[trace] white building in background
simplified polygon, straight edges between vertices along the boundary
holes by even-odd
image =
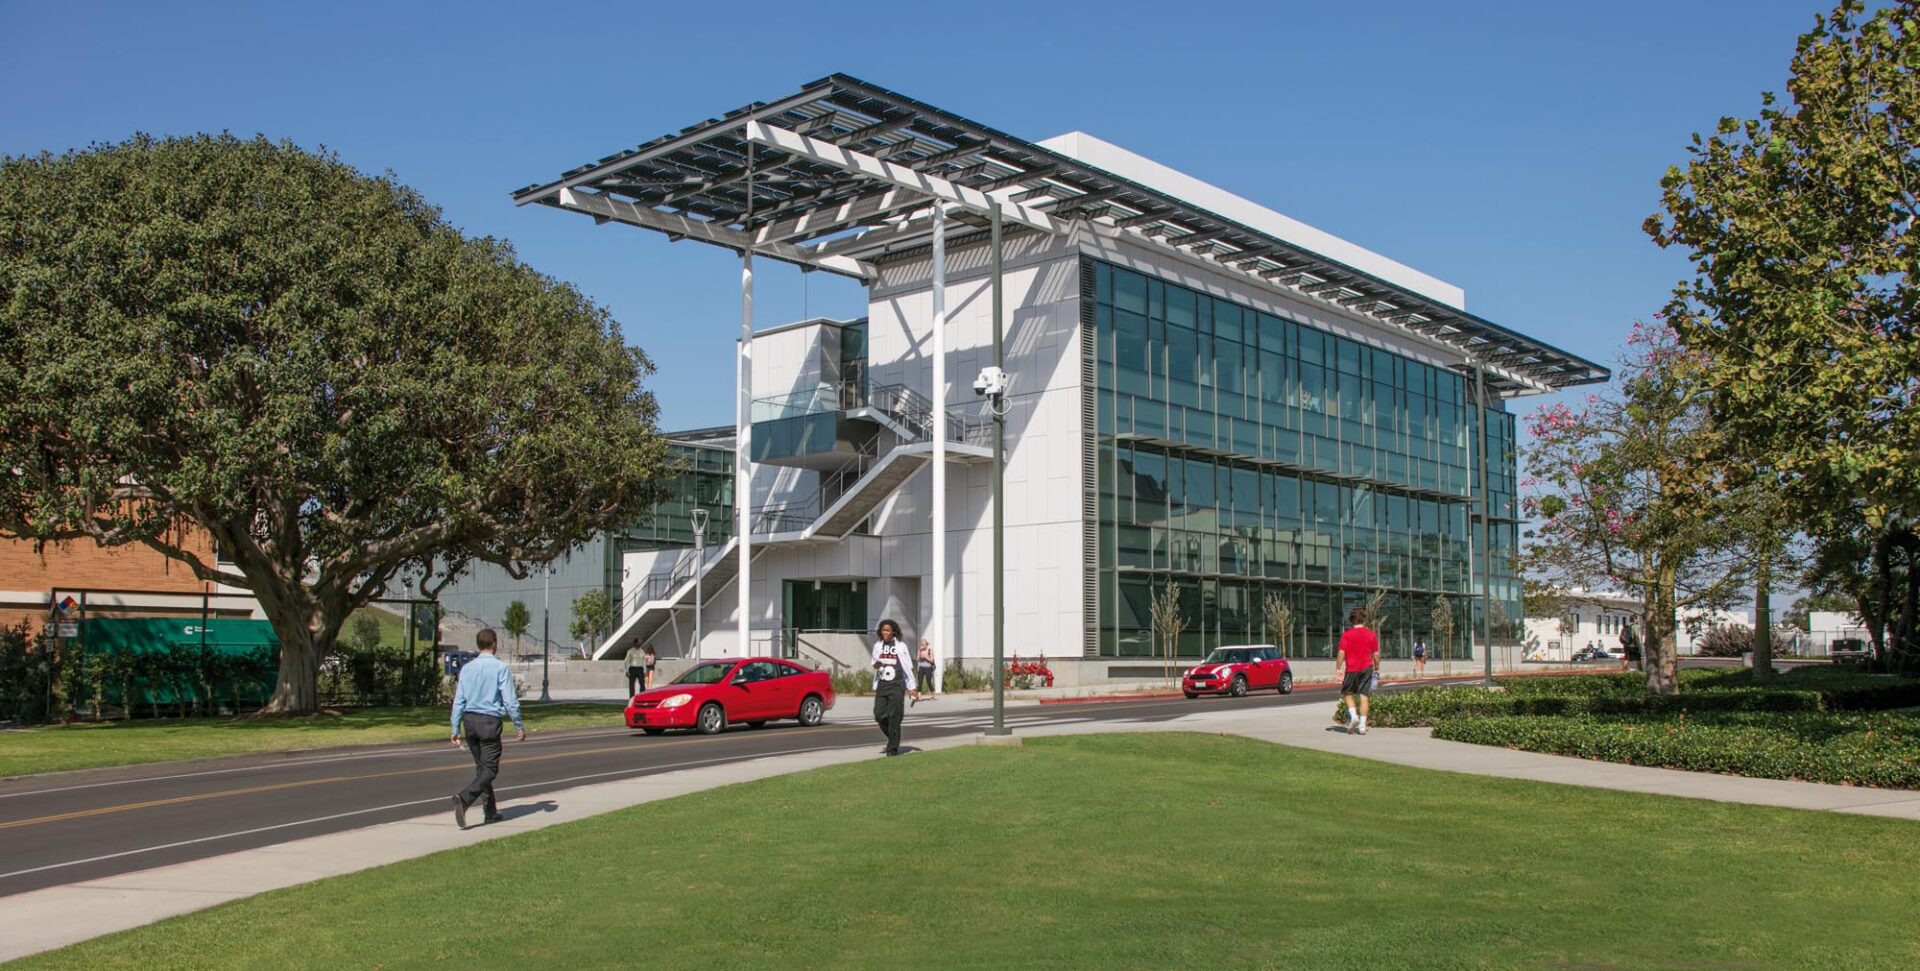
[[[1866,627],[1858,616],[1847,612],[1813,611],[1809,613],[1809,627],[1806,646],[1809,653],[1824,655],[1830,653],[1832,641],[1842,639],[1851,639],[1871,643],[1871,637]]]
[[[1643,604],[1639,599],[1619,592],[1574,590],[1563,595],[1564,612],[1558,617],[1526,617],[1524,644],[1542,660],[1566,660],[1589,644],[1613,652],[1621,649],[1620,634],[1630,621],[1644,644]],[[1715,628],[1734,625],[1753,627],[1752,609],[1688,609],[1678,612],[1675,619],[1675,636],[1679,654],[1697,654],[1697,643],[1706,632]]]
[[[622,551],[621,622],[598,656],[649,643],[666,656],[778,653],[824,664],[854,663],[882,617],[931,640],[942,659],[988,657],[1000,594],[1008,655],[1046,656],[1064,684],[1161,673],[1147,601],[1172,583],[1189,615],[1179,653],[1191,656],[1220,643],[1278,640],[1260,608],[1273,595],[1293,606],[1295,653],[1326,655],[1349,608],[1387,590],[1387,654],[1403,656],[1440,608],[1455,612],[1456,641],[1520,640],[1513,420],[1505,399],[1606,380],[1607,370],[1467,312],[1461,289],[1082,133],[1032,143],[856,79],[837,75],[604,158],[514,193],[517,200],[727,248],[742,256],[742,326],[716,326],[714,340],[740,339],[739,415],[732,438],[704,437],[701,448],[733,450],[734,488],[701,507],[730,522],[700,556],[675,541]],[[756,258],[856,277],[868,288],[867,316],[756,328],[751,297]],[[992,362],[997,327],[1012,385],[1005,399],[1004,573],[993,569],[991,434],[970,382]],[[999,248],[989,228],[996,213],[1005,225]]]

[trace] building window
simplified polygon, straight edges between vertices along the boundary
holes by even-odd
[[[1491,592],[1494,638],[1518,638],[1522,620],[1517,579],[1513,416],[1496,407],[1486,409],[1489,495],[1488,551],[1469,550],[1482,534],[1468,464],[1478,412],[1462,375],[1118,267],[1095,263],[1089,272],[1094,293],[1095,415],[1098,442],[1098,645],[1105,656],[1147,656],[1163,652],[1149,620],[1151,596],[1173,581],[1189,609],[1180,650],[1191,657],[1224,643],[1280,640],[1267,624],[1264,603],[1276,596],[1293,605],[1292,655],[1327,656],[1344,625],[1345,608],[1386,590],[1381,630],[1387,656],[1405,656],[1416,638],[1441,651],[1431,631],[1434,598],[1445,595],[1457,615],[1455,641],[1463,641],[1483,581]],[[1476,567],[1491,560],[1490,576],[1481,578]]]

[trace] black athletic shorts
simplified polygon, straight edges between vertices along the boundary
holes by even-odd
[[[1348,671],[1344,677],[1341,689],[1341,695],[1361,695],[1370,696],[1373,669],[1370,667],[1356,671]]]

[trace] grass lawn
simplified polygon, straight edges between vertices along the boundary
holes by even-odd
[[[723,788],[254,898],[20,962],[20,969],[203,968],[1031,968],[1889,968],[1920,966],[1920,934],[1910,918],[1920,887],[1920,828],[1911,822],[1723,804],[1431,772],[1206,734],[1143,734],[1034,739],[1021,749],[966,748],[857,764]]]
[[[443,706],[348,709],[339,713],[287,718],[185,719],[135,720],[65,726],[52,726],[0,732],[0,778],[44,772],[213,756],[446,738],[450,707]],[[621,723],[620,709],[608,705],[557,704],[545,706],[523,705],[522,714],[531,730],[599,726],[618,727]]]

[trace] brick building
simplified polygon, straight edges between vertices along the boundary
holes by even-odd
[[[24,621],[36,629],[47,621],[54,600],[71,595],[78,601],[84,592],[89,613],[116,616],[196,616],[205,608],[210,615],[233,617],[259,617],[257,603],[247,591],[223,585],[202,583],[189,567],[142,545],[103,547],[88,539],[51,543],[37,549],[32,541],[0,539],[0,625],[13,626]],[[182,539],[187,549],[208,557],[212,554],[211,539],[197,530],[188,530]]]

